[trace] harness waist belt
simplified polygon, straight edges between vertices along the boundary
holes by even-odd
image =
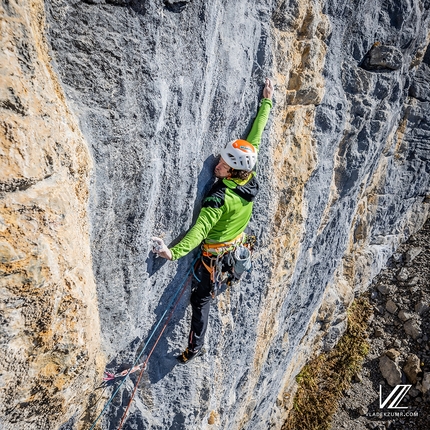
[[[245,241],[246,235],[242,232],[235,238],[233,240],[219,243],[202,243],[202,250],[204,254],[208,254],[216,256],[217,255],[222,254],[235,248],[235,246],[242,244]]]

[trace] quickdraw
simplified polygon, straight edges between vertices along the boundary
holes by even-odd
[[[141,369],[141,368],[144,363],[141,363],[129,369],[126,369],[119,373],[114,373],[107,371],[104,372],[103,381],[107,382],[119,378],[127,376]]]

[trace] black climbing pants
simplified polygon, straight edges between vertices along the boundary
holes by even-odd
[[[196,271],[196,276],[199,278],[200,282],[194,277],[192,283],[192,291],[190,300],[192,308],[192,312],[191,327],[189,337],[188,349],[191,351],[197,351],[204,345],[204,338],[207,330],[210,307],[212,299],[212,285],[210,273],[200,261],[199,267]],[[224,265],[225,258],[223,260],[223,272],[232,268],[225,263]],[[211,261],[206,257],[202,257],[209,266]]]
[[[211,292],[212,288],[212,284],[208,270],[201,263],[195,275],[199,278],[200,282],[194,277],[192,283],[192,291],[190,300],[192,308],[192,314],[191,325],[188,348],[191,351],[197,351],[203,346],[205,334],[207,329],[210,306],[212,299]]]

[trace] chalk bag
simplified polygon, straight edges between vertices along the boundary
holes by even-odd
[[[250,270],[252,265],[251,260],[251,254],[250,250],[246,247],[241,245],[242,246],[238,246],[234,252],[234,257],[235,261],[234,268],[234,274],[236,278],[240,278],[243,273]]]

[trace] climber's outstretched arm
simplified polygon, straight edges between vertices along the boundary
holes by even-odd
[[[263,92],[263,98],[261,101],[259,109],[250,132],[247,137],[246,140],[254,146],[258,152],[261,141],[261,137],[268,120],[270,112],[272,105],[272,100],[274,90],[272,81],[268,78],[266,78],[265,85]]]

